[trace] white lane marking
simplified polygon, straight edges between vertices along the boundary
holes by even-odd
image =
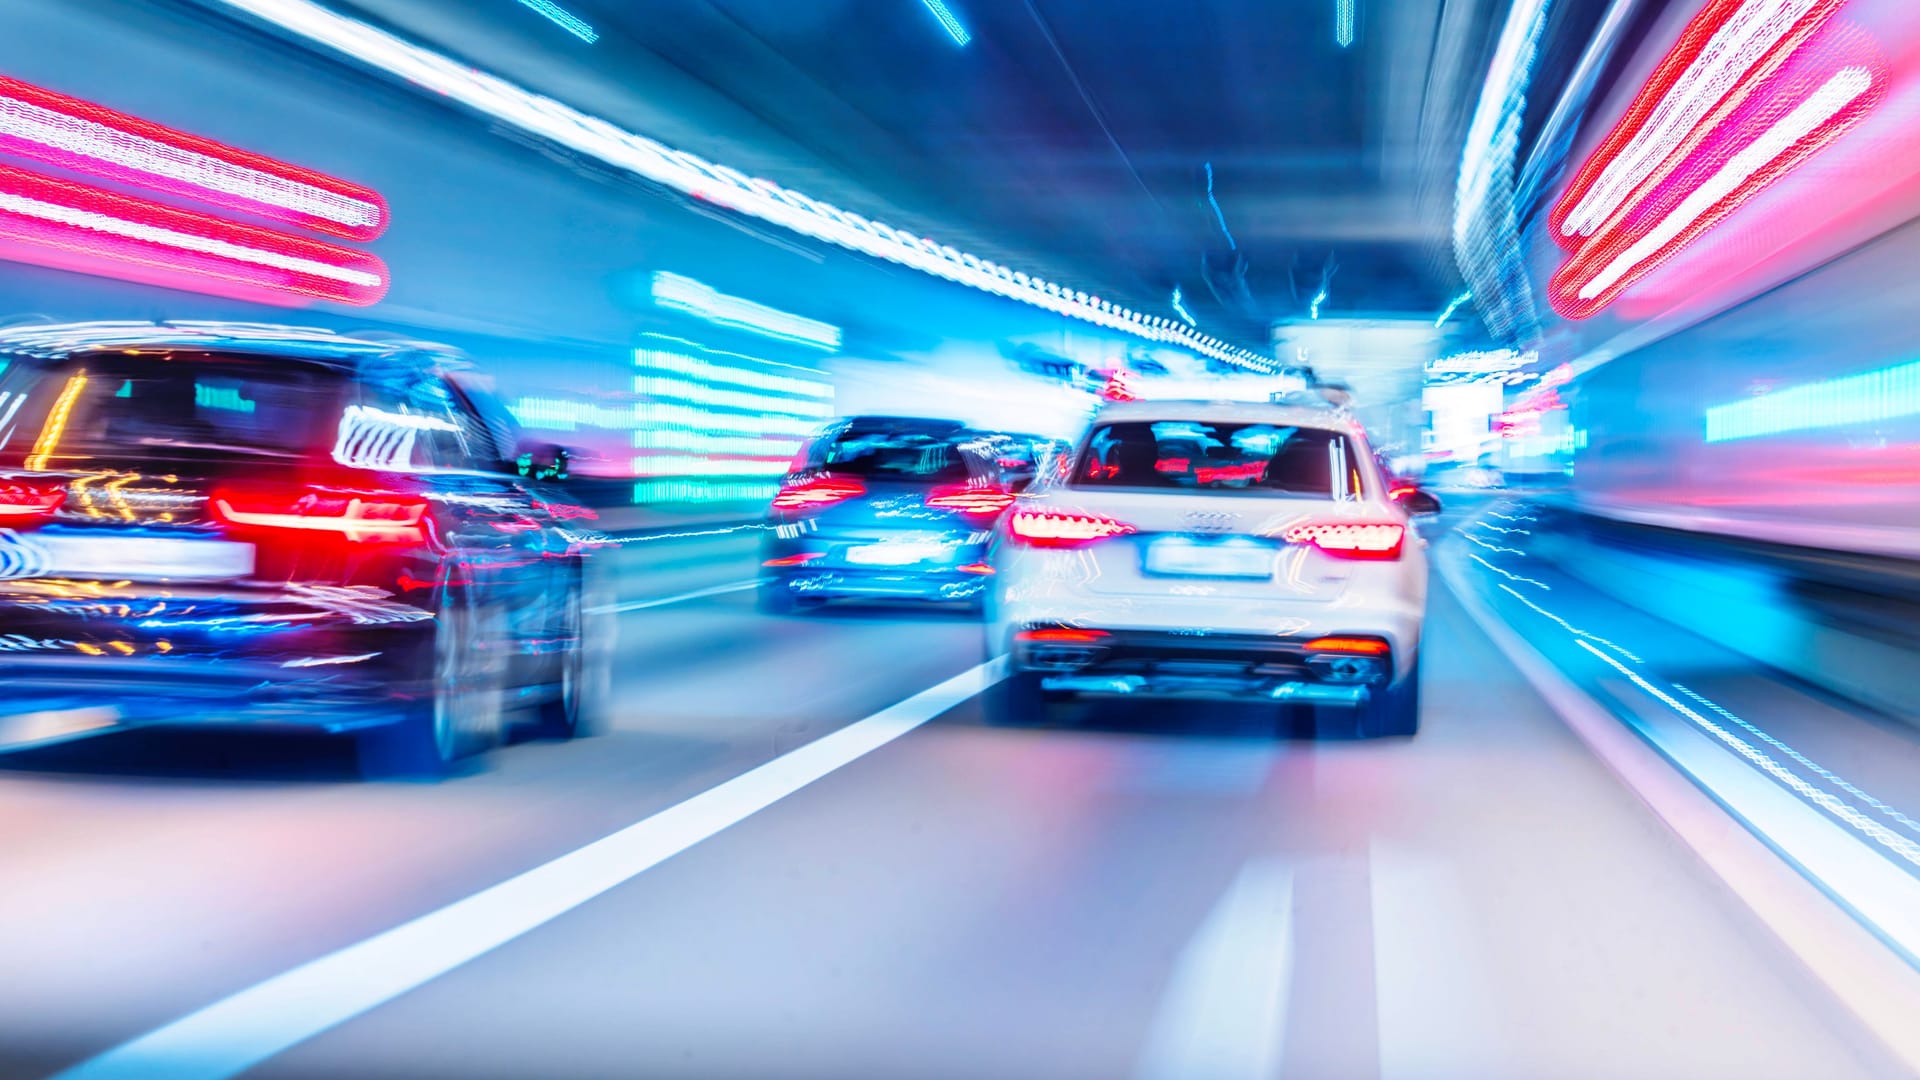
[[[691,600],[742,591],[757,587],[762,579],[757,578],[749,580],[722,585],[662,598],[601,605],[587,609],[589,614],[622,613],[671,605]]]
[[[991,660],[606,837],[457,902],[253,986],[65,1071],[56,1080],[212,1080],[234,1076],[292,1047],[418,987],[541,926],[837,770],[903,736],[999,681],[1004,669]]]
[[[753,523],[706,530],[665,533],[651,533],[615,539],[618,544],[629,544],[724,535],[749,531],[760,531],[771,530],[775,526],[759,523]]]
[[[1248,861],[1183,952],[1155,1018],[1135,1076],[1140,1080],[1268,1080],[1280,1065],[1292,969],[1292,879],[1290,867],[1276,857]]]
[[[1381,1080],[1468,1080],[1514,1073],[1504,1053],[1512,1044],[1497,1013],[1497,998],[1481,964],[1484,927],[1450,869],[1440,861],[1374,841],[1371,847],[1370,870],[1379,1061]]]

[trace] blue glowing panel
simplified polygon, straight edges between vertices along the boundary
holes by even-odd
[[[965,46],[971,42],[971,36],[962,25],[952,10],[941,0],[922,0],[926,7],[939,21],[941,25],[958,45]]]
[[[1712,443],[1794,432],[1831,428],[1920,415],[1920,361],[1859,374],[1814,382],[1707,409],[1705,441]]]
[[[661,307],[684,312],[713,323],[789,342],[836,352],[841,344],[841,331],[833,325],[809,319],[748,300],[719,292],[700,282],[664,271],[654,273],[652,290],[653,300]]]
[[[519,0],[524,6],[540,14],[582,40],[590,44],[598,41],[599,35],[589,24],[548,0]]]
[[[1343,48],[1351,46],[1355,40],[1356,0],[1335,0],[1335,36],[1337,44]]]
[[[769,499],[803,441],[834,414],[834,390],[823,372],[702,347],[659,334],[635,352],[634,392],[640,397],[633,440],[636,503]]]

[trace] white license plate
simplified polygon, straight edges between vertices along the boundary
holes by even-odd
[[[1182,539],[1161,539],[1148,546],[1143,566],[1148,573],[1177,576],[1244,578],[1270,579],[1274,572],[1276,548],[1252,543],[1199,543]]]
[[[210,581],[243,578],[254,572],[255,549],[253,544],[218,540],[157,537],[113,537],[45,534],[15,534],[0,543],[0,578],[50,577],[119,580]]]
[[[926,543],[894,543],[856,546],[846,550],[845,559],[849,564],[881,566],[903,566],[944,558],[948,551],[947,545]]]

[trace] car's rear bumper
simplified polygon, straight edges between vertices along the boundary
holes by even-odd
[[[1011,670],[1038,676],[1042,690],[1096,697],[1145,697],[1243,701],[1358,709],[1389,688],[1395,677],[1396,659],[1393,655],[1359,656],[1308,649],[1309,638],[1190,631],[1108,630],[1074,627],[1076,640],[1060,642],[1022,640],[1016,630],[1008,658]]]
[[[771,587],[787,589],[796,598],[829,599],[899,599],[938,602],[975,601],[985,593],[988,577],[947,567],[920,569],[857,569],[841,567],[772,572]]]

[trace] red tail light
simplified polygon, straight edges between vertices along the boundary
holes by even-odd
[[[761,564],[765,567],[773,567],[777,568],[797,566],[825,557],[825,552],[805,552],[766,560]]]
[[[1016,540],[1031,546],[1049,548],[1071,548],[1135,532],[1134,526],[1099,515],[1075,514],[1042,510],[1015,511],[1009,518],[1010,535]]]
[[[1110,636],[1106,631],[1065,627],[1044,627],[1017,631],[1014,640],[1023,643],[1058,644],[1095,644]]]
[[[1291,543],[1310,544],[1324,553],[1339,558],[1369,560],[1391,560],[1399,558],[1403,546],[1405,530],[1401,524],[1362,522],[1320,522],[1296,525],[1286,531],[1285,539]]]
[[[67,489],[65,483],[21,480],[0,480],[0,527],[30,527],[50,518],[66,499]]]
[[[289,490],[216,488],[209,497],[210,515],[221,524],[242,529],[291,530],[335,534],[355,543],[422,543],[427,539],[426,498],[401,493],[342,490],[310,486]]]
[[[935,489],[926,500],[926,505],[933,508],[956,510],[967,515],[987,519],[996,517],[1014,502],[1015,497],[1012,493],[995,488],[958,485]]]
[[[1386,656],[1391,649],[1386,641],[1374,638],[1331,636],[1317,638],[1306,642],[1303,647],[1307,653],[1340,653],[1367,656]]]
[[[772,505],[775,510],[792,511],[821,510],[864,494],[866,490],[860,480],[822,477],[805,481],[785,487],[775,495]]]

